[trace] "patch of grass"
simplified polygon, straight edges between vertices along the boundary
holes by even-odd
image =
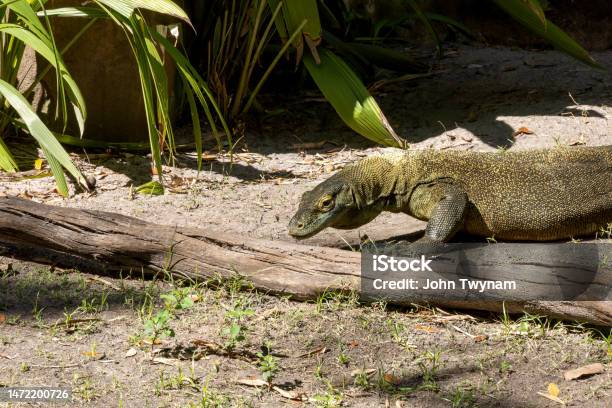
[[[319,393],[312,396],[312,400],[317,408],[335,408],[343,406],[344,395],[328,383],[328,389],[323,393]]]
[[[45,308],[46,307],[39,307],[39,296],[40,292],[37,292],[35,301],[32,310],[32,315],[38,327],[43,327],[44,325],[42,314]]]
[[[226,395],[215,390],[210,387],[210,376],[207,376],[204,385],[200,389],[199,401],[195,403],[191,403],[187,406],[190,408],[217,408],[226,407],[230,405],[230,399]]]
[[[420,388],[425,390],[436,391],[440,390],[436,378],[441,362],[441,352],[437,351],[433,352],[428,350],[423,353],[416,361],[417,365],[421,371],[422,381]]]
[[[354,291],[330,291],[326,290],[315,299],[316,311],[319,314],[326,310],[339,310],[345,308],[349,308],[357,306],[359,303],[359,295]]]
[[[178,366],[176,375],[169,375],[161,369],[158,381],[155,388],[156,395],[161,395],[161,391],[166,390],[179,390],[187,387],[197,391],[199,388],[199,380],[195,374],[195,370],[192,364],[189,375],[185,375],[182,368]]]
[[[341,350],[338,355],[337,358],[338,365],[339,364],[343,366],[348,366],[348,365],[351,360],[350,356],[347,354],[346,354],[345,350]]]
[[[73,386],[72,393],[77,396],[81,399],[86,402],[91,402],[99,396],[89,375],[81,375],[76,372],[73,376]]]
[[[509,373],[513,371],[512,365],[509,361],[503,360],[502,360],[500,364],[499,372],[502,374]]]
[[[81,312],[85,314],[94,314],[102,312],[104,310],[108,310],[108,297],[109,293],[107,291],[103,291],[99,298],[98,297],[94,297],[90,299],[83,299],[78,309]]]
[[[363,371],[359,371],[355,376],[353,384],[357,387],[363,390],[368,390],[370,387],[370,383],[369,378],[367,373]]]
[[[612,223],[608,223],[605,227],[601,227],[597,237],[600,239],[612,239]]]
[[[403,348],[407,350],[416,348],[404,336],[406,329],[404,324],[392,318],[385,319],[385,326],[387,329],[392,340]]]
[[[468,408],[476,406],[476,399],[473,390],[469,388],[457,387],[451,394],[448,400],[451,404],[451,408]]]

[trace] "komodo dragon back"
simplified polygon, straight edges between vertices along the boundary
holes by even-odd
[[[594,233],[608,222],[612,222],[612,146],[599,147],[561,147],[543,150],[505,151],[492,153],[456,151],[424,151],[409,154],[405,159],[415,161],[408,167],[417,168],[421,180],[447,178],[454,180],[467,194],[469,203],[464,230],[470,234],[493,237],[508,240],[554,240]]]

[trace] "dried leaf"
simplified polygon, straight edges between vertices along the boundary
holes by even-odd
[[[394,375],[389,373],[385,373],[383,377],[384,381],[386,381],[386,382],[394,385],[398,385],[401,384],[401,379],[398,377],[394,376]]]
[[[569,145],[570,146],[585,145],[586,143],[586,139],[585,141],[584,136],[581,136],[581,137],[577,139],[570,142]]]
[[[253,378],[255,379],[248,378],[244,378],[246,379],[237,379],[236,382],[238,384],[256,387],[261,386],[268,386],[269,384],[265,381],[263,379]]]
[[[126,352],[125,357],[126,358],[132,357],[136,355],[137,354],[137,350],[136,349],[132,347]]]
[[[520,128],[516,130],[513,134],[513,137],[516,137],[522,135],[527,135],[534,134],[534,132],[528,128],[526,127],[520,127]]]
[[[364,374],[368,376],[376,372],[377,370],[372,368],[370,369],[356,369],[354,370],[350,373],[351,377],[354,377],[361,374]]]
[[[565,405],[565,402],[558,397],[560,393],[559,387],[554,383],[549,383],[547,387],[547,393],[539,392],[537,392],[537,394],[548,399],[556,402],[560,404]]]
[[[549,383],[547,389],[548,393],[551,395],[555,397],[558,397],[560,392],[559,387],[554,383]]]
[[[322,346],[324,347],[320,347],[307,352],[293,357],[295,358],[299,358],[310,357],[314,355],[318,355],[326,353],[328,351],[326,347]]]
[[[296,391],[290,391],[284,390],[277,386],[272,387],[272,389],[279,393],[282,397],[292,400],[297,401],[306,401],[309,399],[308,398],[304,393],[300,393]]]
[[[537,394],[548,399],[556,402],[560,404],[565,405],[565,402],[557,397],[551,395],[547,393],[541,392],[538,391]]]
[[[480,342],[484,341],[489,337],[485,335],[477,335],[473,338],[475,342]]]
[[[604,371],[604,366],[600,363],[593,363],[595,364],[586,365],[575,369],[569,370],[564,373],[564,377],[566,381],[570,381],[586,376],[603,373]]]
[[[420,324],[416,324],[415,327],[416,330],[420,330],[429,333],[436,333],[440,332],[440,330],[434,327],[426,325]]]
[[[154,363],[163,364],[175,367],[177,364],[176,360],[168,358],[161,357],[157,357],[152,360]]]

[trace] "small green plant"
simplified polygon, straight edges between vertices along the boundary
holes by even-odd
[[[612,223],[608,223],[604,228],[603,225],[600,229],[599,236],[600,239],[612,239]]]
[[[73,376],[73,383],[75,386],[72,392],[86,402],[90,402],[98,397],[92,381],[89,376],[82,376],[76,373]]]
[[[175,334],[173,329],[169,325],[172,316],[168,310],[165,309],[158,312],[153,316],[144,322],[144,332],[145,334],[151,342],[151,347],[155,344],[158,339],[169,337],[173,337]]]
[[[242,324],[245,318],[254,315],[254,310],[240,307],[240,302],[237,302],[232,309],[227,311],[225,317],[229,325],[222,329],[222,333],[226,340],[223,346],[228,351],[233,351],[239,343],[244,341],[246,338],[247,327]]]
[[[340,365],[342,365],[347,366],[350,361],[351,360],[349,355],[344,352],[346,351],[342,350],[341,350],[337,357],[337,360]]]
[[[354,380],[354,384],[355,386],[364,390],[367,390],[370,386],[368,374],[364,371],[360,371],[360,372],[356,374]]]
[[[262,375],[262,379],[270,385],[279,370],[278,358],[277,358],[271,354],[271,344],[267,341],[265,345],[264,344],[265,351],[261,351],[257,353],[259,369]]]
[[[436,380],[437,373],[440,366],[441,352],[439,351],[431,352],[433,351],[426,351],[418,360],[418,366],[421,372],[422,378],[422,383],[420,388],[432,391],[438,391],[439,387]]]
[[[475,406],[475,400],[474,392],[470,389],[465,389],[458,386],[451,395],[450,400],[452,408],[467,408]]]
[[[95,297],[90,299],[83,299],[80,306],[77,310],[85,314],[93,314],[98,313],[104,310],[104,309],[108,309],[108,292],[104,291],[100,298]]]
[[[502,360],[500,364],[500,370],[499,368],[500,373],[508,373],[512,371],[513,370],[512,367],[511,363],[505,360]]]
[[[324,292],[318,295],[315,301],[316,308],[316,312],[320,313],[326,310],[338,310],[344,307],[352,307],[358,305],[358,295],[353,291],[349,292],[336,290],[325,290]]]
[[[189,406],[191,408],[220,408],[228,406],[228,397],[210,388],[210,380],[211,378],[209,374],[206,378],[205,384],[201,387],[200,392],[200,399],[197,404],[190,403]]]
[[[313,395],[312,399],[315,404],[316,408],[336,408],[342,406],[344,397],[342,393],[333,388],[332,384],[328,384],[328,389],[325,393]]]
[[[411,349],[416,347],[410,343],[407,338],[403,336],[405,329],[405,325],[391,318],[390,318],[385,321],[385,327],[389,330],[392,340],[407,350]]]
[[[45,308],[46,307],[39,307],[39,296],[40,292],[37,292],[37,293],[34,304],[32,310],[32,314],[37,323],[37,325],[42,326],[43,324],[43,319],[42,314]]]
[[[191,296],[192,294],[191,288],[176,288],[168,293],[167,293],[160,296],[164,301],[166,309],[170,311],[178,310],[182,310],[191,308],[195,304]]]
[[[320,359],[317,363],[317,364],[313,373],[313,374],[317,379],[322,380],[324,379],[323,367],[323,363]]]
[[[164,371],[160,371],[160,377],[156,386],[156,388],[158,395],[161,394],[161,390],[181,389],[185,387],[189,387],[193,389],[198,389],[198,384],[199,380],[195,374],[194,368],[192,365],[189,375],[185,375],[182,368],[178,367],[176,376],[168,376]]]

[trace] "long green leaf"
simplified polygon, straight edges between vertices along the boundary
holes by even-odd
[[[551,22],[546,20],[543,15],[543,12],[537,0],[495,0],[495,3],[506,12],[523,25],[540,36],[544,38],[556,48],[586,64],[598,68],[604,68],[592,58],[587,51],[561,29]]]
[[[13,156],[8,148],[2,139],[0,137],[0,168],[7,172],[15,172],[19,170],[19,168]]]
[[[18,28],[12,30],[7,28],[7,33],[14,36],[24,43],[30,45],[38,53],[46,59],[57,71],[57,98],[58,114],[62,115],[65,124],[67,120],[66,97],[66,92],[75,114],[81,135],[83,134],[84,128],[84,122],[86,118],[86,107],[82,96],[78,87],[68,72],[55,45],[53,36],[44,26],[42,22],[28,1],[24,0],[17,0],[13,1],[5,1],[4,4],[18,15],[24,26],[12,24],[7,24],[7,27],[15,26]],[[32,4],[39,4],[42,8],[42,3],[35,2]]]
[[[29,46],[37,53],[47,60],[59,73],[61,78],[67,86],[68,96],[73,105],[76,118],[79,125],[80,133],[83,134],[86,117],[87,113],[84,99],[77,84],[68,72],[67,68],[62,60],[58,58],[56,54],[53,50],[53,45],[39,36],[23,27],[16,24],[0,24],[0,31],[8,34],[18,39]]]
[[[205,81],[189,61],[186,56],[181,53],[169,40],[156,31],[152,31],[151,34],[160,45],[164,47],[165,51],[170,55],[176,64],[182,79],[193,90],[206,114],[207,119],[220,146],[220,140],[218,139],[217,130],[215,126],[215,122],[211,114],[208,104],[212,106],[226,134],[231,149],[232,145],[231,132],[224,118],[222,113]]]
[[[89,7],[78,6],[74,7],[63,7],[51,9],[46,10],[46,16],[69,17],[76,17],[99,18],[108,18],[108,14],[99,8],[93,7]],[[44,16],[45,12],[42,11],[37,13],[38,16]]]
[[[302,28],[302,33],[316,43],[320,42],[322,32],[318,9],[316,0],[286,0],[284,6],[284,14],[289,32],[292,33],[301,24],[303,20],[307,21],[306,25]]]
[[[191,24],[188,16],[184,10],[172,1],[168,0],[96,0],[97,2],[102,3],[127,18],[131,17],[133,14],[135,9],[145,9],[159,13],[173,16]]]
[[[294,32],[300,26],[302,26],[302,36],[295,37],[293,44],[297,51],[296,63],[298,64],[303,54],[303,44],[306,43],[317,63],[319,62],[317,47],[321,43],[322,31],[317,4],[317,0],[286,0],[283,4],[282,8],[283,14],[284,28],[278,29],[282,25],[277,18],[275,22],[280,34],[285,36]],[[278,2],[273,0],[268,2],[273,11],[278,3]],[[302,23],[306,20],[306,24]]]
[[[51,165],[51,160],[55,160],[61,165],[60,169],[51,167],[55,177],[58,182],[58,190],[66,196],[67,190],[63,189],[62,181],[64,177],[61,167],[67,170],[77,181],[81,185],[87,188],[87,182],[81,173],[72,162],[68,154],[46,126],[40,119],[28,102],[14,86],[0,79],[0,93],[21,118],[32,136],[36,139],[45,152]]]
[[[320,53],[321,63],[317,64],[311,55],[304,56],[304,63],[313,79],[324,95],[347,125],[360,134],[380,144],[399,147],[404,145],[404,141],[397,136],[376,102],[359,79],[346,63],[329,50],[321,48]]]

